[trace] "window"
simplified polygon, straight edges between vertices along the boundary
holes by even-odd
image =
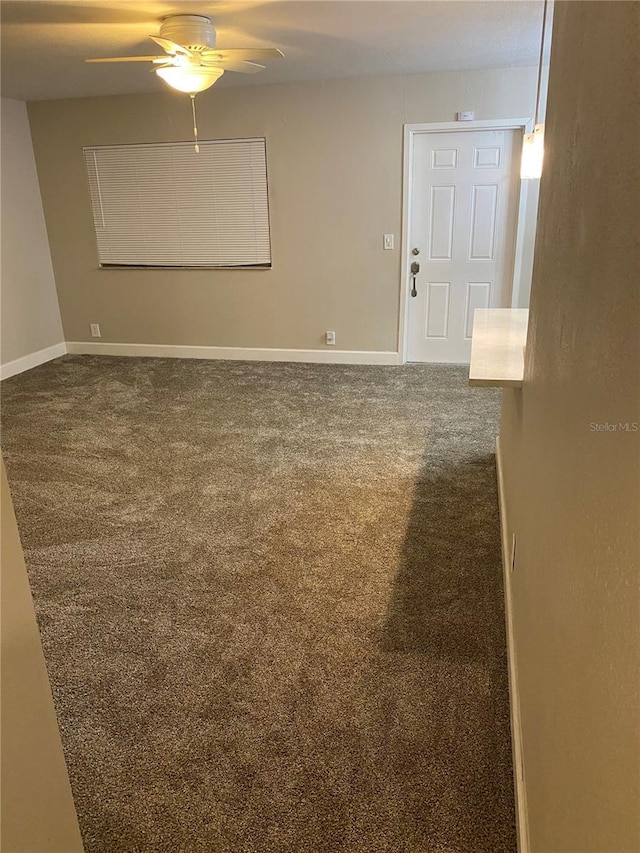
[[[100,266],[170,267],[271,267],[271,262],[266,163],[266,140],[262,138],[200,141],[200,154],[195,152],[193,143],[142,144],[89,147],[84,149]]]

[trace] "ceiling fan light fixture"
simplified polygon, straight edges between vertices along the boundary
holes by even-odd
[[[181,64],[182,65],[157,68],[156,73],[174,89],[192,95],[199,93],[211,87],[224,73],[223,69]]]

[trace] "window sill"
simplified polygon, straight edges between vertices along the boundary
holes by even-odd
[[[111,264],[100,264],[98,269],[103,270],[164,270],[183,271],[222,270],[226,271],[231,270],[272,270],[272,264],[253,264],[224,266],[220,265],[212,266],[197,266],[193,265],[187,266],[166,265],[168,266],[156,265]]]

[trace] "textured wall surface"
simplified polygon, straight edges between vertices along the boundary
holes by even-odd
[[[501,433],[509,533],[518,536],[512,584],[525,772],[531,846],[533,853],[631,853],[640,849],[638,676],[640,651],[638,586],[640,467],[640,420],[638,232],[640,190],[637,143],[640,130],[638,24],[640,5],[633,3],[565,2],[556,4],[546,135],[545,171],[542,178],[524,389],[506,391]]]
[[[80,341],[89,339],[89,323],[100,322],[103,341],[142,343],[261,347],[314,348],[323,345],[324,330],[335,329],[337,349],[397,351],[399,292],[403,122],[453,121],[458,109],[475,109],[477,119],[531,117],[535,101],[535,68],[377,78],[212,90],[198,97],[199,131],[202,138],[267,136],[272,234],[273,269],[269,271],[99,270],[81,147],[88,145],[184,140],[191,136],[189,98],[163,89],[158,94],[39,102],[28,105],[66,339]],[[382,251],[383,233],[396,234],[396,251]]]
[[[1,102],[2,169],[1,266],[2,280],[1,303],[1,363],[6,363],[62,342],[63,336],[50,255],[31,141],[26,105],[22,102],[3,98]]]

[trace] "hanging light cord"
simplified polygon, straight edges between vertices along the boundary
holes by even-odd
[[[195,144],[195,152],[198,153],[200,152],[198,141],[198,135],[196,115],[195,98],[195,93],[190,95],[191,100],[193,121],[193,128]]]
[[[541,38],[537,85],[537,89],[535,115],[535,125],[539,125],[539,117],[541,94],[542,71],[545,40],[548,0],[544,0],[543,15]]]

